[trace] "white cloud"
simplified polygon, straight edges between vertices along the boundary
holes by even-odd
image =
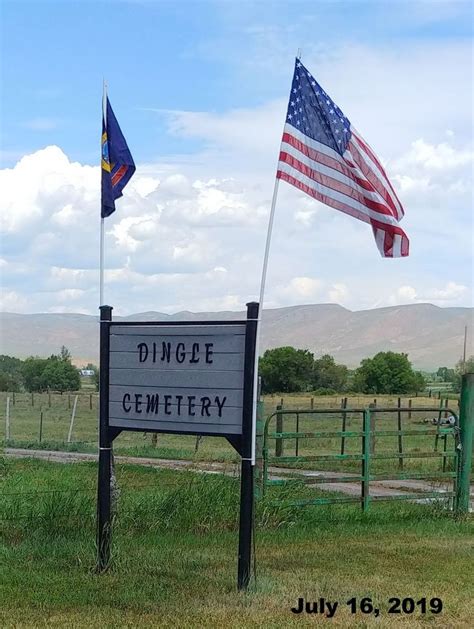
[[[416,165],[427,171],[441,171],[456,169],[460,166],[473,164],[474,158],[474,151],[467,149],[460,149],[456,150],[453,146],[445,142],[436,145],[426,142],[422,139],[418,139],[412,143],[410,151],[397,162],[396,167],[402,170],[408,170]]]
[[[342,283],[335,283],[330,289],[328,293],[330,303],[331,302],[338,303],[340,304],[345,302],[348,297],[349,293],[348,289],[346,285]]]
[[[431,303],[441,306],[454,306],[459,305],[460,300],[467,296],[468,290],[467,286],[458,284],[453,281],[448,281],[444,287],[438,288],[434,287],[417,289],[413,286],[405,285],[398,288],[395,294],[391,295],[389,299],[389,304],[394,305],[410,303]]]

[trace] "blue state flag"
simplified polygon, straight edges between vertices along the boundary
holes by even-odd
[[[123,189],[129,181],[136,169],[134,161],[113,111],[108,98],[107,97],[106,110],[106,118],[103,117],[102,132],[102,152],[101,163],[102,183],[101,187],[102,191],[101,216],[104,218],[110,216],[115,210],[115,200],[122,196]]]

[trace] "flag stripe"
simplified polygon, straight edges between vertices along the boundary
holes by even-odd
[[[313,187],[318,193],[352,209],[357,214],[359,219],[369,223],[371,219],[378,220],[382,223],[389,225],[398,224],[394,216],[389,213],[382,213],[372,208],[365,202],[360,202],[355,196],[350,196],[319,181],[313,179],[305,172],[281,160],[278,165],[279,171],[283,172],[289,175],[292,179],[300,181],[305,187],[309,188]],[[366,216],[362,220],[359,216]]]
[[[353,133],[348,149],[354,158],[357,164],[361,169],[365,176],[369,179],[380,194],[393,206],[398,219],[400,220],[404,214],[403,209],[398,198],[391,185],[383,169],[379,164],[374,162],[366,151],[363,144],[359,140],[357,136]]]
[[[371,219],[368,215],[361,212],[354,208],[320,192],[313,186],[304,184],[301,180],[278,168],[277,174],[277,178],[281,179],[292,185],[317,200],[346,214],[372,225],[377,246],[381,254],[385,257],[393,257],[393,248],[388,246],[397,236],[400,240],[400,251],[402,256],[407,256],[409,251],[409,241],[402,229],[397,225],[389,225],[375,219]]]
[[[385,181],[392,193],[397,205],[400,212],[402,216],[404,215],[403,208],[393,187],[389,179],[388,178],[384,168],[376,156],[369,144],[360,136],[356,130],[351,127],[352,135],[361,146],[375,164],[377,165],[383,176],[384,181]]]
[[[394,215],[398,217],[399,213],[390,193],[384,185],[370,169],[371,168],[362,161],[362,168],[357,164],[353,158],[349,161],[329,147],[308,137],[293,127],[292,125],[286,124],[284,130],[282,141],[289,144],[308,156],[328,166],[336,169],[347,176],[352,178],[357,184],[380,195],[381,201],[387,203],[392,210]]]
[[[293,154],[289,147],[293,149],[313,161],[332,169],[353,180],[361,187],[369,191],[376,191],[371,183],[367,181],[357,167],[353,169],[349,167],[343,157],[336,153],[337,157],[331,156],[321,150],[325,146],[321,144],[317,150],[315,147],[309,147],[291,134],[284,132],[282,142],[282,148]],[[320,144],[315,142],[314,144]]]
[[[112,185],[116,185],[123,177],[126,173],[128,169],[128,165],[123,165],[119,167],[119,168],[116,172],[112,174]]]
[[[384,205],[387,205],[384,198],[376,191],[371,183],[365,179],[362,173],[358,167],[349,168],[341,156],[337,162],[334,158],[329,157],[324,154],[308,148],[300,142],[285,133],[287,141],[282,141],[281,150],[291,155],[308,166],[317,170],[346,184],[355,189],[366,198]],[[390,204],[389,212],[394,214],[394,209]]]
[[[323,170],[324,167],[319,166],[318,171],[284,151],[280,151],[280,161],[289,165],[303,174],[310,179],[330,189],[354,199],[363,205],[365,204],[368,208],[384,214],[392,216],[390,209],[384,204],[379,202],[379,196],[376,201],[362,193],[357,185],[349,184],[327,174]]]

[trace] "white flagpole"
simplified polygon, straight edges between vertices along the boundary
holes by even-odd
[[[100,233],[100,290],[99,305],[101,306],[105,304],[104,297],[104,261],[105,239],[105,230],[104,219],[101,214]],[[103,119],[106,127],[107,119],[107,85],[104,78],[103,87]],[[101,149],[102,147],[102,139],[101,141]]]
[[[255,354],[254,377],[253,400],[252,435],[251,463],[254,466],[256,462],[256,427],[257,413],[258,391],[258,376],[259,354],[260,335],[263,312],[264,297],[268,262],[275,210],[280,179],[276,177],[274,187],[270,213],[262,272],[259,301],[259,312],[257,324],[256,345]],[[301,49],[298,49],[297,58],[301,59]]]
[[[255,466],[256,458],[256,429],[257,413],[258,391],[258,378],[259,350],[261,323],[263,312],[263,307],[265,287],[268,263],[276,203],[279,185],[279,178],[275,178],[273,194],[269,219],[264,257],[261,280],[259,302],[259,310],[257,326],[254,374],[253,403],[252,432],[252,439],[251,462]]]

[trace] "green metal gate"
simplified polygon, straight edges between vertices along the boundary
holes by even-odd
[[[454,420],[454,425],[443,426],[439,420],[436,426],[423,426],[414,428],[402,429],[400,419],[404,414],[425,412],[439,413],[439,407],[432,406],[420,407],[332,408],[304,410],[280,408],[266,419],[264,427],[262,455],[263,459],[262,488],[263,494],[269,486],[288,484],[296,478],[308,485],[353,482],[360,483],[360,496],[321,497],[285,500],[285,504],[300,506],[342,503],[360,503],[363,510],[367,511],[370,503],[383,500],[416,500],[449,499],[454,511],[467,511],[469,507],[469,477],[472,448],[474,413],[474,374],[467,374],[463,379],[460,418],[453,408],[444,407],[443,412],[449,413]],[[429,491],[381,496],[370,496],[370,482],[385,481],[425,480],[451,482],[451,489],[447,491]],[[340,442],[340,452],[302,454],[301,444],[312,440],[334,438]],[[317,466],[335,462],[339,465],[344,462],[359,462],[360,466],[358,473],[315,476]],[[342,430],[307,430],[308,421],[317,423],[322,417],[342,415]],[[432,436],[434,446],[429,450],[414,449],[407,452],[401,445],[406,438]],[[411,460],[422,460],[433,459],[440,462],[439,469],[421,471],[407,471],[405,463]],[[376,429],[375,414],[394,413],[398,420],[397,430]],[[398,447],[397,451],[376,452],[375,444],[380,440],[389,437],[397,437]],[[374,466],[381,467],[378,462],[398,460],[398,471],[373,471]],[[362,425],[359,430],[348,430],[346,424],[347,415],[360,417]],[[284,431],[282,426],[292,417],[295,425],[293,431]],[[350,440],[358,440],[357,452],[346,447]],[[285,447],[292,441],[292,454],[285,454]],[[280,473],[283,465],[285,478],[271,478]],[[306,467],[306,474],[312,471],[313,475],[301,476]],[[301,421],[307,425],[301,430]]]

